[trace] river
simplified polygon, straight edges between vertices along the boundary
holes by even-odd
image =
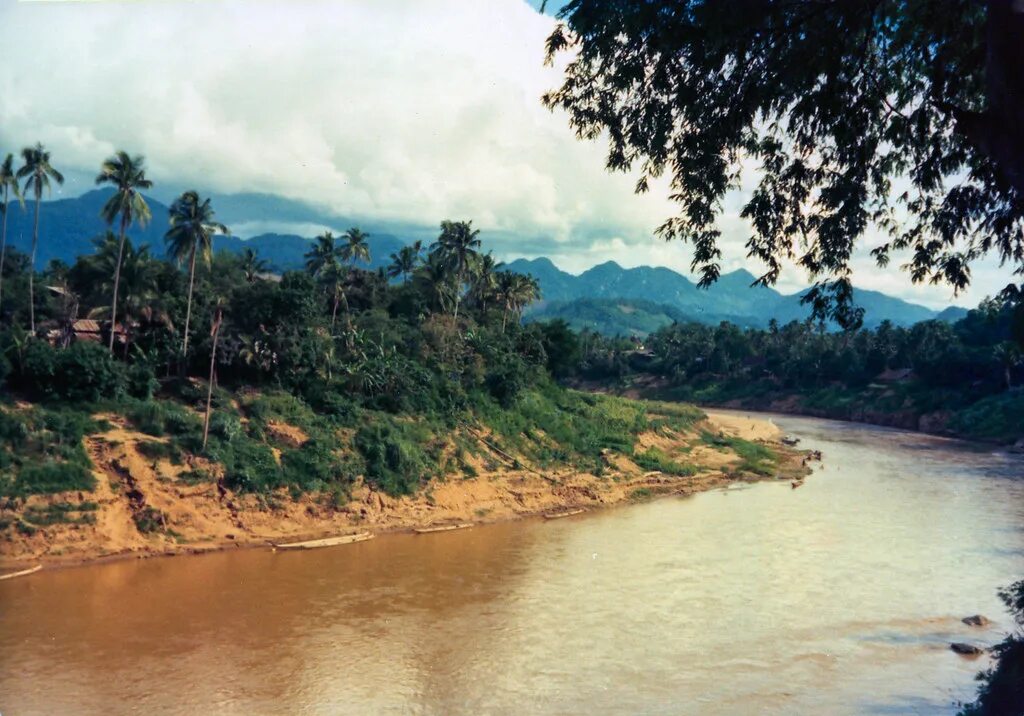
[[[0,584],[0,710],[4,715],[160,713],[202,714],[469,713],[877,714],[956,713],[954,702],[974,694],[974,675],[987,661],[963,659],[947,649],[953,639],[991,645],[1012,625],[994,591],[1024,575],[1024,460],[986,448],[888,429],[787,416],[772,417],[784,429],[824,452],[824,465],[798,490],[785,483],[764,483],[616,508],[552,522],[530,520],[433,535],[396,535],[350,546],[296,553],[243,550],[192,557],[119,562],[44,573]],[[970,629],[959,618],[981,612],[996,621],[991,629]]]

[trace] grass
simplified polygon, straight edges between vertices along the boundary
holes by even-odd
[[[697,473],[697,468],[692,465],[679,463],[657,448],[651,448],[641,453],[634,455],[632,460],[644,470],[661,472],[665,474],[682,477],[691,476]]]
[[[763,445],[737,437],[729,437],[721,435],[716,435],[704,430],[701,435],[701,442],[720,450],[731,450],[742,460],[734,469],[735,473],[746,472],[767,477],[775,474],[775,469],[778,457],[774,451]]]
[[[26,508],[23,514],[23,519],[34,526],[39,527],[57,524],[91,524],[95,522],[94,512],[98,509],[98,505],[93,502],[72,503],[64,502],[60,502],[45,506],[31,506]]]

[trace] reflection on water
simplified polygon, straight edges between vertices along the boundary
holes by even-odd
[[[985,662],[963,660],[946,649],[951,639],[995,643],[1009,624],[994,591],[1024,572],[1024,461],[986,450],[899,431],[780,416],[775,421],[825,454],[824,468],[797,491],[784,484],[763,484],[615,509],[551,523],[530,521],[427,536],[398,536],[332,549],[302,553],[243,552],[105,565],[45,574],[0,585],[0,711],[4,713],[471,713],[929,713],[954,711],[953,702],[973,694],[973,675]],[[991,630],[970,630],[958,618],[980,612],[997,620]]]

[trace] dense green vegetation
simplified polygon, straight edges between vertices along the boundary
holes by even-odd
[[[574,376],[629,387],[647,387],[648,395],[707,404],[737,403],[753,408],[767,408],[789,399],[788,409],[842,419],[861,419],[916,428],[922,415],[936,414],[937,423],[928,427],[974,438],[1011,441],[1024,436],[1024,354],[1021,349],[1022,328],[1016,301],[999,298],[986,301],[954,325],[933,319],[904,328],[885,323],[875,330],[829,332],[810,322],[771,325],[768,330],[742,329],[726,322],[714,327],[693,323],[671,324],[651,334],[640,350],[635,342],[584,332],[578,339],[579,364]]]
[[[503,270],[481,247],[481,238],[470,222],[442,222],[437,242],[427,250],[419,243],[394,252],[389,266],[366,271],[370,251],[366,234],[355,227],[339,236],[326,232],[308,250],[305,269],[272,276],[256,252],[214,253],[212,237],[224,231],[209,200],[187,191],[171,207],[165,236],[167,261],[131,241],[125,229],[150,217],[140,190],[149,186],[144,159],[120,152],[105,163],[98,181],[116,186],[97,220],[96,250],[67,265],[56,260],[33,272],[31,259],[5,245],[0,318],[0,375],[8,398],[0,413],[3,438],[2,492],[10,496],[89,488],[93,482],[82,438],[103,429],[88,416],[107,413],[153,438],[138,445],[146,459],[183,463],[190,456],[201,456],[215,467],[188,469],[182,479],[192,483],[217,478],[226,489],[265,493],[279,489],[326,493],[341,501],[358,475],[390,494],[412,493],[434,476],[475,473],[472,456],[493,463],[502,452],[529,469],[565,465],[600,471],[604,449],[632,453],[636,435],[653,424],[640,404],[615,398],[576,393],[553,381],[576,370],[578,337],[562,323],[521,325],[521,312],[538,294],[532,278]],[[656,424],[690,425],[701,416],[695,410],[664,406]],[[44,147],[35,147],[32,156],[50,162]],[[36,407],[15,408],[18,398]],[[117,229],[103,233],[102,221]]]

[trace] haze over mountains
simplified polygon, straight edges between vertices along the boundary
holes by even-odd
[[[645,334],[673,321],[692,320],[712,324],[726,319],[742,326],[765,326],[772,318],[783,324],[808,317],[809,308],[800,304],[800,294],[785,295],[769,287],[750,287],[755,277],[745,269],[726,274],[710,289],[700,289],[686,276],[667,268],[646,266],[626,269],[611,261],[593,267],[576,276],[560,269],[547,258],[511,260],[506,269],[534,275],[540,283],[543,300],[530,309],[528,320],[561,317],[578,329],[584,327],[611,334]],[[361,223],[327,214],[302,203],[270,195],[240,194],[213,196],[218,218],[242,236],[216,236],[214,249],[239,252],[245,247],[253,247],[275,272],[301,268],[312,237],[327,226],[339,233]],[[98,213],[111,190],[95,190],[74,198],[43,202],[37,264],[40,268],[53,258],[72,263],[77,256],[93,252],[95,238],[105,230]],[[866,310],[865,325],[874,327],[886,319],[902,326],[934,318],[955,321],[967,311],[956,306],[940,312],[874,291],[856,290],[856,301]],[[429,244],[437,229],[428,225],[400,226],[395,233],[363,221],[360,227],[370,233],[371,260],[368,267],[374,269],[389,264],[389,255],[418,238]],[[149,197],[153,220],[145,227],[135,227],[129,232],[133,242],[148,244],[155,255],[163,255],[168,205]],[[32,209],[27,202],[25,212],[13,205],[8,220],[8,242],[25,253],[31,249]],[[267,230],[276,226],[301,230],[306,236]]]

